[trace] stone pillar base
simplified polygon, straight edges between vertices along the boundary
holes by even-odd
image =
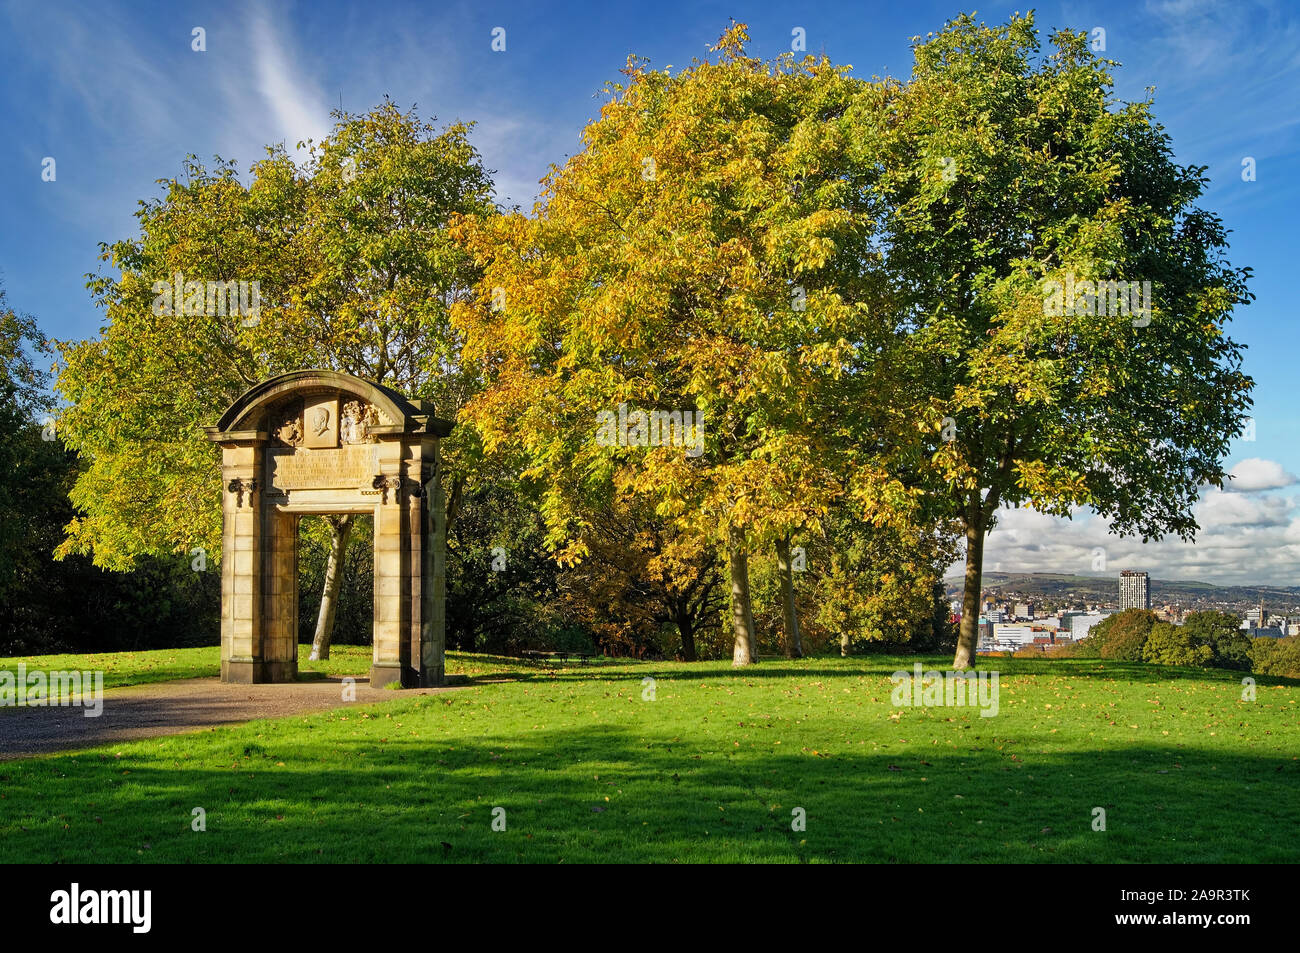
[[[444,666],[439,664],[436,668],[427,669],[420,673],[418,681],[419,687],[441,687],[447,685]]]
[[[374,663],[371,668],[370,677],[370,687],[375,688],[382,688],[391,683],[396,682],[401,685],[403,681],[402,667],[400,663]]]
[[[297,662],[255,660],[251,659],[228,659],[221,662],[221,682],[244,684],[280,683],[297,681]]]

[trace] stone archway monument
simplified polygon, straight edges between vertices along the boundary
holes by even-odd
[[[223,527],[221,657],[221,680],[246,683],[292,681],[297,675],[298,631],[297,543],[299,519],[304,515],[372,514],[374,536],[374,650],[370,681],[376,687],[396,681],[405,687],[444,683],[444,611],[432,588],[445,563],[434,551],[427,502],[438,478],[439,440],[450,432],[452,424],[433,415],[431,405],[354,376],[326,370],[300,370],[276,376],[248,389],[206,433],[222,450]]]

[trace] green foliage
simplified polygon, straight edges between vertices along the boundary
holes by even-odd
[[[1251,643],[1240,630],[1238,620],[1230,614],[1216,611],[1190,613],[1182,626],[1157,621],[1155,614],[1147,610],[1130,609],[1108,617],[1098,624],[1070,655],[1074,657],[1095,657],[1149,662],[1155,664],[1221,668],[1248,671],[1251,667]]]
[[[1083,504],[1109,518],[1115,532],[1151,538],[1172,532],[1189,539],[1197,529],[1192,510],[1203,485],[1221,485],[1229,442],[1245,423],[1252,380],[1241,371],[1241,347],[1225,333],[1234,307],[1248,303],[1248,270],[1230,266],[1222,221],[1197,206],[1206,186],[1205,167],[1179,164],[1149,101],[1125,103],[1115,97],[1110,62],[1091,53],[1085,33],[1056,32],[1045,50],[1030,15],[989,27],[964,14],[915,46],[912,78],[864,86],[852,114],[860,163],[869,170],[883,225],[879,271],[901,319],[897,366],[905,381],[894,396],[899,417],[914,424],[894,435],[898,470],[929,486],[941,515],[961,520],[971,539],[981,539],[1003,504],[1023,504],[1064,517]],[[1082,297],[1055,311],[1048,306],[1046,281],[1152,282],[1149,322]],[[953,420],[949,441],[941,438],[944,417]],[[973,620],[961,638],[973,644]]]
[[[253,165],[248,185],[239,180],[233,164],[219,160],[211,170],[191,157],[181,178],[161,180],[163,195],[140,203],[138,236],[102,246],[102,257],[118,274],[91,276],[90,287],[107,320],[98,340],[62,343],[58,390],[68,403],[60,422],[61,434],[87,461],[71,494],[79,511],[59,552],[92,554],[97,565],[126,570],[142,554],[163,555],[202,545],[214,556],[220,552],[220,453],[201,433],[246,388],[274,373],[305,367],[338,369],[391,386],[413,397],[432,399],[440,416],[454,417],[476,383],[458,363],[459,340],[450,329],[447,310],[475,279],[474,268],[445,231],[452,215],[490,210],[490,183],[461,123],[439,130],[387,102],[363,116],[337,112],[332,132],[300,166],[279,146]],[[260,313],[256,320],[213,314],[176,314],[154,287],[180,273],[186,281],[259,281]],[[473,446],[472,434],[459,432],[443,444],[449,463]]]
[[[873,525],[840,511],[826,519],[824,533],[799,538],[806,547],[807,571],[796,575],[796,582],[807,595],[803,613],[804,637],[810,654],[826,651],[935,651],[948,637],[946,600],[934,590],[955,553],[954,535],[900,522]]]
[[[42,542],[33,508],[38,499],[33,492],[35,482],[48,488],[49,478],[47,474],[52,458],[60,454],[62,449],[41,441],[42,429],[36,418],[43,408],[43,391],[46,375],[35,365],[36,355],[45,350],[45,342],[31,317],[19,315],[7,306],[5,291],[0,286],[0,598],[15,597],[18,576]]]
[[[466,492],[451,525],[448,542],[447,643],[449,648],[514,655],[523,649],[557,649],[570,620],[561,610],[557,579],[559,568],[544,545],[544,529],[534,502],[525,489],[505,471],[491,467],[491,461],[485,461],[471,489]]]
[[[1300,635],[1278,639],[1259,637],[1251,640],[1251,671],[1260,674],[1293,678],[1300,678]]]
[[[1240,620],[1235,616],[1221,611],[1191,612],[1185,620],[1184,627],[1194,644],[1209,647],[1212,653],[1214,667],[1246,671],[1250,670],[1251,639],[1240,627]]]
[[[52,557],[74,512],[68,500],[69,489],[84,470],[83,461],[60,441],[61,429],[47,421],[46,375],[36,363],[48,350],[33,320],[10,309],[0,287],[0,652],[35,653],[94,648],[137,648],[169,644],[212,644],[216,638],[218,583],[213,574],[192,572],[190,555],[144,560],[135,575],[123,576],[102,572],[80,557],[57,564]]]
[[[1212,667],[1214,662],[1213,649],[1195,636],[1186,625],[1180,626],[1161,621],[1154,626],[1143,649],[1142,659],[1152,664],[1192,667]]]
[[[8,456],[15,464],[0,482],[0,495],[8,511],[2,515],[7,534],[8,568],[0,578],[0,653],[44,653],[74,650],[142,649],[163,646],[213,645],[218,639],[220,608],[219,566],[213,561],[190,553],[140,558],[133,573],[109,572],[93,565],[88,557],[76,555],[57,562],[53,555],[74,512],[67,495],[80,471],[79,457],[56,440],[44,441],[42,425],[33,422],[0,442],[0,455]],[[204,571],[195,571],[193,565],[205,565]]]

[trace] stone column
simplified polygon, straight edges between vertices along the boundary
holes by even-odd
[[[380,687],[394,681],[401,682],[410,662],[410,642],[404,636],[409,617],[409,580],[405,566],[410,550],[404,546],[404,530],[406,526],[406,509],[402,484],[401,441],[389,441],[379,444],[380,474],[375,477],[374,487],[380,491],[374,517],[374,648],[371,675],[371,687]]]
[[[421,523],[424,533],[424,551],[420,566],[421,590],[421,686],[437,686],[445,684],[446,550],[447,516],[440,447],[436,440],[428,442],[426,452],[428,456],[425,467],[431,477],[425,487]]]
[[[297,675],[298,635],[298,607],[297,542],[299,517],[295,514],[279,511],[274,504],[264,502],[262,515],[263,529],[263,599],[264,625],[261,681],[272,682],[294,681]]]
[[[435,441],[423,439],[411,445],[405,471],[404,484],[406,496],[406,600],[409,610],[405,631],[410,644],[407,683],[413,686],[439,685],[443,683],[443,653],[437,638],[437,627],[433,625],[434,596],[432,574],[432,531],[429,520],[430,501],[427,493],[435,464]]]
[[[263,654],[262,607],[263,560],[264,556],[260,478],[262,458],[260,441],[248,440],[223,443],[223,516],[221,681],[249,683],[261,680]]]

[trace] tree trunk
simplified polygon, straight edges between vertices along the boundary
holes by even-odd
[[[851,638],[847,629],[841,633],[840,640],[841,657],[849,657],[851,654]]]
[[[697,651],[695,642],[693,621],[688,615],[684,615],[677,623],[682,641],[682,652],[683,660],[687,662],[697,662]]]
[[[421,681],[424,686],[436,686],[445,684],[446,595],[446,547],[450,520],[443,487],[441,456],[439,451],[431,481],[424,490],[429,519],[429,544],[426,548],[426,573],[432,584],[427,588],[424,610],[425,625],[421,635],[421,657],[420,661]],[[453,493],[454,503],[458,503],[458,488]]]
[[[331,529],[331,543],[317,625],[309,658],[313,660],[328,660],[342,576],[342,567],[354,519],[351,514],[338,517],[324,517]]]
[[[977,496],[966,518],[966,560],[961,617],[958,641],[953,663],[954,671],[974,668],[978,641],[984,535],[983,530],[982,508]]]
[[[800,631],[794,594],[792,565],[790,555],[790,538],[786,536],[777,539],[776,546],[784,612],[785,636],[785,654],[787,658],[802,658],[803,654]]]
[[[747,556],[743,531],[739,527],[733,526],[729,528],[728,556],[731,590],[731,603],[734,639],[733,666],[742,666],[755,663],[757,659],[752,608],[750,597]]]

